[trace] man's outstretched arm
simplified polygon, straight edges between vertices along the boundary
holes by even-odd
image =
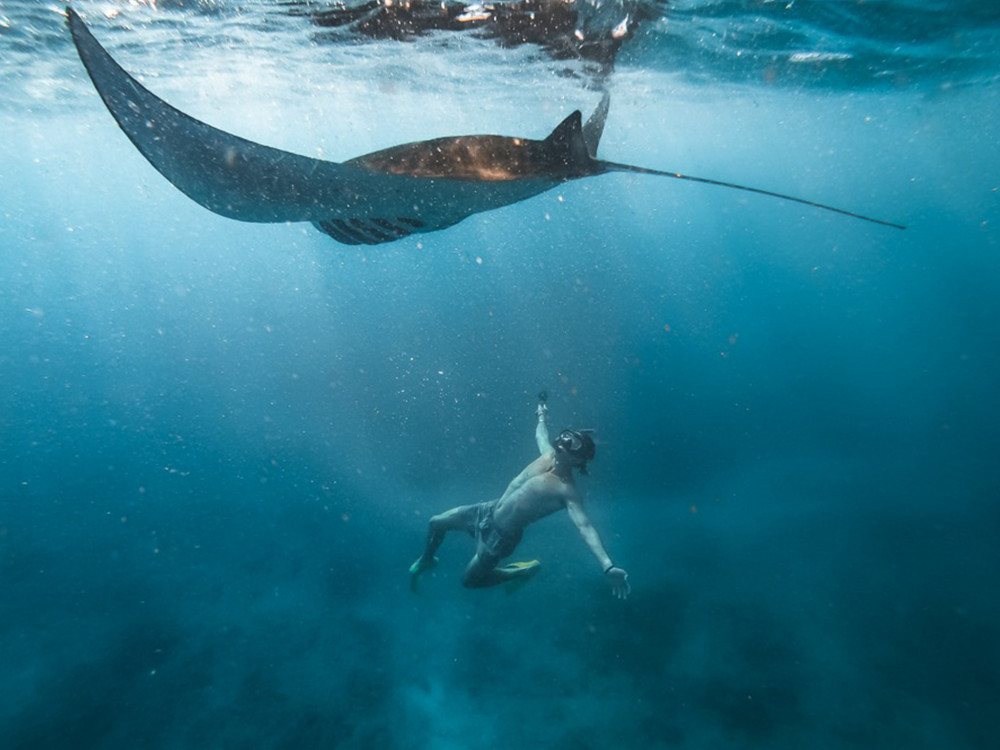
[[[578,499],[567,500],[566,505],[570,518],[579,531],[583,539],[600,563],[611,588],[613,595],[620,599],[625,599],[631,591],[627,572],[613,563],[604,546],[599,534],[590,521]]]

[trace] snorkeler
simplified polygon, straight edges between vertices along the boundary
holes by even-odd
[[[501,498],[492,501],[457,507],[431,518],[424,553],[410,567],[411,583],[415,588],[419,575],[437,563],[435,553],[449,530],[465,531],[476,539],[476,552],[465,571],[462,582],[465,587],[478,588],[505,583],[522,583],[539,571],[540,561],[517,562],[499,566],[500,561],[513,553],[528,525],[565,507],[583,539],[601,565],[614,596],[624,600],[631,591],[626,570],[614,565],[605,549],[599,535],[586,514],[571,471],[575,468],[585,475],[588,462],[596,456],[595,444],[588,432],[568,429],[560,433],[553,446],[548,436],[546,394],[542,391],[536,411],[538,419],[535,435],[540,455],[512,480]]]

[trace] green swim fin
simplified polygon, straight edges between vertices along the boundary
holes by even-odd
[[[539,560],[535,559],[534,560],[510,563],[500,567],[499,569],[505,572],[512,573],[516,573],[519,571],[533,570],[537,568],[541,565]]]
[[[504,584],[505,591],[509,594],[513,594],[523,586],[537,573],[542,564],[537,559],[528,561],[510,563],[497,569],[511,576]]]
[[[433,557],[428,561],[422,556],[409,566],[410,580],[410,587],[413,592],[417,593],[419,588],[418,584],[420,574],[434,567],[438,561],[438,557]]]

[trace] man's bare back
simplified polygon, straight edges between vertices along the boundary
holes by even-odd
[[[466,568],[462,583],[468,587],[485,587],[529,577],[537,572],[540,565],[537,560],[499,566],[500,561],[514,551],[525,528],[532,523],[565,508],[586,543],[600,563],[616,597],[625,598],[630,591],[627,573],[612,563],[597,532],[586,514],[571,471],[575,468],[586,474],[586,465],[596,454],[594,442],[587,433],[564,429],[553,446],[549,441],[547,426],[547,406],[542,398],[537,409],[536,441],[541,455],[533,461],[512,480],[499,500],[457,507],[431,518],[424,554],[410,566],[411,584],[415,586],[420,574],[433,566],[437,560],[435,554],[448,531],[463,530],[477,540],[476,553]]]

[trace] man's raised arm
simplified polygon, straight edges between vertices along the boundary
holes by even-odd
[[[536,413],[538,420],[535,433],[536,441],[540,454],[544,454],[552,449],[547,426],[547,415],[548,411],[547,402],[547,394],[543,390],[539,395],[539,402],[536,409]]]

